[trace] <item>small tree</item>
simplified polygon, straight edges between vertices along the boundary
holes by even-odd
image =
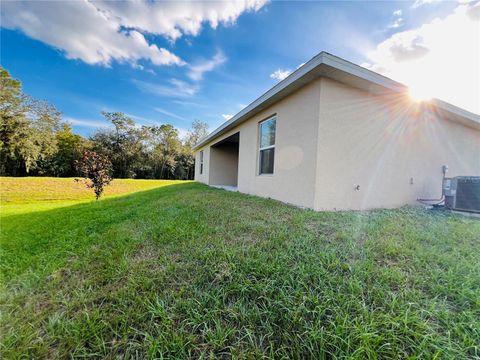
[[[93,151],[85,150],[81,159],[75,161],[76,170],[91,182],[85,180],[86,187],[93,189],[96,196],[97,201],[102,194],[105,186],[109,184],[112,180],[111,174],[112,170],[112,163],[106,156]]]

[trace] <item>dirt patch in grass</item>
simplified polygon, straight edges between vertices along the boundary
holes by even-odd
[[[140,263],[147,262],[158,259],[158,248],[154,246],[149,240],[143,242],[138,245],[136,250],[133,255],[132,260],[134,263]]]

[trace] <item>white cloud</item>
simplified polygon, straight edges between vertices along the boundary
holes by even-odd
[[[203,103],[199,103],[194,101],[184,100],[172,100],[172,102],[183,106],[187,106],[204,107],[208,107],[207,105]]]
[[[199,81],[203,78],[203,74],[211,71],[226,61],[226,57],[224,55],[222,51],[217,51],[213,58],[209,60],[198,62],[190,66],[189,72],[187,74],[190,79],[194,81]]]
[[[270,78],[280,81],[284,79],[290,75],[292,71],[290,70],[277,69],[277,70],[270,74]]]
[[[2,27],[14,29],[20,29],[27,35],[62,50],[68,59],[79,59],[89,64],[99,64],[107,66],[114,60],[136,64],[139,59],[147,59],[156,65],[169,65],[173,64],[182,65],[183,61],[171,52],[154,44],[149,44],[141,33],[135,30],[125,31],[120,31],[120,24],[100,10],[93,4],[87,1],[70,1],[52,2],[32,1],[28,2],[12,1],[2,2]]]
[[[164,109],[157,107],[155,107],[154,110],[169,117],[175,118],[181,120],[185,120],[185,118],[168,111]]]
[[[427,97],[436,97],[473,112],[480,113],[480,1],[475,4],[458,5],[447,17],[442,19],[438,18],[415,29],[396,33],[378,45],[374,51],[368,54],[371,63],[366,65],[371,68],[407,85],[414,91]]]
[[[200,86],[199,82],[202,80],[204,73],[214,70],[218,66],[227,60],[222,51],[218,51],[213,58],[209,60],[198,62],[194,65],[190,65],[187,75],[193,82],[188,82],[180,80],[174,78],[169,80],[170,85],[162,85],[133,79],[132,81],[140,90],[162,96],[177,97],[190,97],[195,95],[200,90]],[[156,108],[157,111],[166,114],[164,115],[180,118],[174,114],[166,112],[159,108]]]
[[[402,11],[403,10],[400,9],[393,11],[393,13],[392,13],[395,18],[395,19],[392,24],[391,24],[387,27],[395,29],[403,25]]]
[[[173,40],[177,39],[183,35],[198,35],[204,23],[208,23],[212,28],[216,28],[219,24],[228,25],[233,24],[242,13],[252,11],[252,12],[260,10],[268,0],[231,0],[229,1],[161,1],[157,2],[149,1],[95,1],[96,5],[119,19],[119,22],[126,27],[138,29],[151,33],[165,36]]]
[[[412,6],[412,8],[417,8],[422,6],[425,5],[437,2],[439,2],[442,0],[415,0],[415,1]]]
[[[135,120],[140,122],[147,123],[147,124],[152,122],[151,120],[144,117],[128,113],[125,113],[125,115]]]
[[[81,127],[94,128],[106,128],[111,127],[111,124],[104,121],[91,120],[85,119],[79,119],[71,117],[64,117],[63,120],[75,126]]]
[[[280,81],[284,79],[290,75],[293,71],[289,69],[277,69],[277,70],[270,74],[270,78]],[[304,64],[305,66],[305,61],[297,66],[295,70],[301,68]]]
[[[393,23],[389,25],[389,28],[397,28],[403,25],[403,20],[400,16],[399,18],[395,19]]]
[[[2,1],[1,26],[11,29],[19,29],[29,36],[61,50],[67,58],[81,60],[89,64],[110,65],[112,61],[125,62],[138,66],[138,60],[147,60],[156,65],[183,65],[184,61],[168,50],[147,41],[144,34],[154,34],[164,36],[172,40],[176,39],[184,34],[197,35],[205,22],[214,28],[220,23],[227,25],[235,22],[242,13],[248,11],[257,11],[265,4],[265,0],[252,0],[220,2],[162,2],[140,1],[123,2],[117,1],[97,1],[78,0],[74,1]]]
[[[200,87],[196,84],[192,84],[176,79],[170,79],[169,81],[170,85],[161,85],[134,79],[132,81],[140,90],[162,96],[177,97],[189,97],[194,96],[198,91]]]
[[[221,116],[225,119],[223,120],[228,120],[232,118],[234,116],[231,114],[222,114]]]
[[[176,79],[169,80],[170,85],[160,85],[138,80],[133,80],[134,84],[139,88],[144,91],[163,96],[180,97],[189,97],[194,95],[199,91],[200,87],[199,82],[202,80],[204,73],[212,71],[218,66],[222,64],[227,60],[222,51],[218,51],[213,58],[209,60],[197,62],[196,64],[189,66],[189,72],[188,70],[187,75],[193,82],[188,82]],[[163,113],[169,116],[172,116],[171,112],[170,114]]]

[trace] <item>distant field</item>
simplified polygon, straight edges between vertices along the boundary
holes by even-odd
[[[92,189],[88,189],[82,181],[75,181],[76,178],[32,177],[12,178],[14,177],[0,177],[0,217],[12,214],[27,213],[33,211],[40,211],[74,205],[82,202],[95,201],[95,195]],[[111,184],[106,187],[102,198],[107,198],[156,188],[175,184],[186,183],[185,181],[167,180],[119,179],[114,179]]]
[[[94,200],[95,196],[92,190],[86,188],[85,184],[81,181],[77,182],[74,178],[34,177],[12,178],[14,177],[0,177],[1,192],[0,197],[0,202],[5,204],[10,203],[21,203],[42,201],[73,200]],[[106,197],[125,194],[138,191],[146,190],[161,186],[169,185],[177,183],[181,183],[184,181],[166,180],[147,180],[125,179],[114,179],[111,184],[106,187],[104,195]]]
[[[98,201],[88,201],[94,196],[70,179],[33,178],[27,179],[2,178],[2,196],[0,236],[0,352],[2,359],[115,358],[210,359],[216,358],[265,359],[480,359],[480,221],[442,212],[409,208],[366,212],[316,212],[299,209],[271,200],[213,189],[198,183],[131,180],[115,180],[106,197]]]

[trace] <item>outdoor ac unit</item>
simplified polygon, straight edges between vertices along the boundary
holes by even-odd
[[[480,176],[458,176],[460,177],[445,178],[443,182],[443,193],[445,197],[445,207],[449,209],[463,211],[476,212],[480,213]]]

